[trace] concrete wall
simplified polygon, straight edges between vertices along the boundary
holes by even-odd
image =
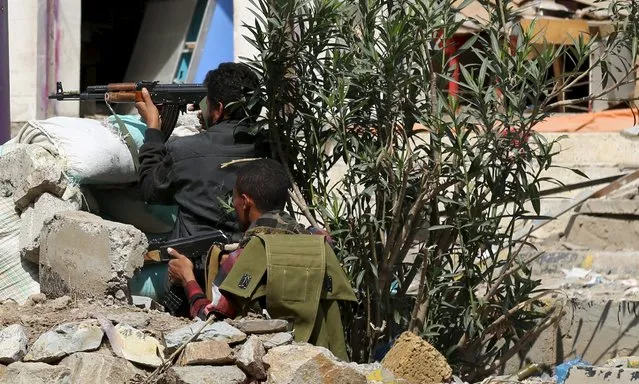
[[[79,108],[77,102],[55,103],[48,103],[47,94],[55,91],[55,81],[63,81],[64,87],[70,90],[79,88],[80,66],[80,42],[81,0],[8,0],[9,25],[11,121],[23,121],[35,118],[44,118],[49,114],[77,116]]]

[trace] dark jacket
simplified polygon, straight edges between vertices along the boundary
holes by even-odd
[[[233,213],[227,210],[219,201],[229,202],[236,177],[237,166],[221,168],[221,164],[236,160],[256,157],[254,139],[249,133],[248,125],[234,121],[226,121],[211,127],[205,132],[191,136],[172,139],[165,144],[161,131],[150,129],[146,131],[145,142],[140,149],[139,156],[140,160],[139,179],[142,197],[147,203],[168,204],[178,204],[177,220],[170,237],[172,239],[193,236],[219,229],[234,235],[241,235]]]

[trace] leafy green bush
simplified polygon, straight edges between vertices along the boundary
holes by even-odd
[[[249,40],[260,54],[246,61],[261,75],[263,87],[251,102],[262,102],[266,108],[265,123],[273,143],[273,153],[286,163],[295,184],[292,199],[310,221],[328,228],[336,240],[340,256],[357,292],[359,303],[343,312],[352,359],[359,361],[371,361],[376,347],[406,328],[422,335],[446,355],[458,373],[469,379],[485,376],[499,367],[558,318],[562,309],[545,306],[540,299],[548,292],[539,291],[539,281],[531,280],[529,262],[518,255],[528,235],[516,229],[541,212],[540,183],[551,180],[542,172],[550,168],[559,147],[531,129],[559,106],[603,96],[594,95],[575,101],[558,101],[557,96],[588,78],[588,72],[565,72],[559,81],[551,76],[553,61],[570,53],[575,69],[583,66],[598,39],[578,38],[572,46],[543,46],[541,36],[517,28],[519,16],[507,2],[486,3],[490,17],[481,33],[476,33],[452,55],[446,52],[447,45],[462,25],[456,10],[468,5],[446,0],[358,0],[255,0],[256,23],[248,26]],[[602,64],[623,44],[631,45],[635,55],[636,21],[623,18],[620,27],[630,39],[605,39],[605,53],[591,65]],[[473,59],[460,68],[459,97],[453,98],[445,90],[453,78],[450,60],[465,54]],[[634,74],[614,81],[614,86],[634,79]]]

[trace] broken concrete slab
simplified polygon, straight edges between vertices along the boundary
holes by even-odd
[[[430,383],[437,384],[449,380],[452,376],[452,370],[444,356],[432,346],[420,337],[410,332],[403,332],[395,342],[382,361],[382,366],[392,372],[397,376],[412,382],[428,384]]]
[[[93,351],[99,348],[104,334],[100,327],[91,322],[75,322],[63,324],[41,335],[30,348],[27,354],[24,358],[24,362],[37,362],[54,363],[71,354],[76,352]]]
[[[266,320],[244,319],[239,320],[230,322],[234,327],[247,334],[263,334],[283,332],[287,331],[288,327],[288,321],[280,319]]]
[[[246,334],[240,331],[226,322],[221,321],[219,322],[215,322],[207,326],[202,330],[194,341],[216,340],[223,341],[230,344],[244,341],[246,338]],[[206,322],[199,320],[197,322],[164,335],[165,343],[169,353],[190,339],[190,337],[203,327]]]
[[[70,368],[71,374],[69,384],[78,384],[93,383],[114,384],[129,383],[138,374],[144,374],[145,372],[137,368],[127,361],[123,359],[102,354],[80,352],[69,356],[63,359],[58,365]]]
[[[580,214],[575,217],[573,222],[566,232],[566,240],[575,244],[588,247],[589,249],[611,251],[631,251],[639,249],[639,220],[604,217]]]
[[[21,360],[25,355],[27,351],[27,346],[28,340],[23,327],[18,324],[14,324],[0,330],[0,364],[9,364]]]
[[[63,200],[49,193],[44,193],[36,199],[34,203],[25,209],[20,216],[21,217],[19,244],[21,257],[31,262],[38,263],[39,259],[40,237],[44,223],[52,218],[57,213],[68,211],[78,211],[81,207],[81,202],[75,199]]]
[[[9,365],[5,371],[4,375],[0,376],[0,384],[70,384],[71,371],[68,367],[62,366],[56,366],[43,363],[30,363],[16,362]]]
[[[146,236],[132,226],[104,220],[97,216],[86,212],[77,211],[57,213],[43,230],[40,243],[40,277],[41,291],[49,297],[58,297],[71,293],[78,298],[91,297],[100,298],[110,295],[115,295],[119,289],[128,294],[128,279],[132,277],[135,269],[142,266],[148,243]]]
[[[639,200],[621,199],[592,199],[586,201],[579,209],[579,214],[609,215],[612,216],[618,215],[625,216],[639,216]]]
[[[608,383],[625,384],[639,383],[639,369],[599,367],[591,366],[579,366],[577,367],[571,367],[564,383],[567,384],[604,384]]]
[[[241,347],[236,357],[236,365],[240,368],[250,377],[254,378],[260,381],[266,379],[266,370],[262,360],[265,354],[265,350],[259,338],[252,334]]]
[[[159,367],[163,362],[161,356],[164,356],[164,348],[157,339],[143,332],[125,324],[118,324],[115,328],[116,337],[114,341],[109,337],[113,351],[117,355],[132,362],[145,366],[152,367]]]
[[[598,366],[603,365],[610,359],[620,356],[631,355],[636,349],[639,344],[639,322],[636,314],[639,310],[639,302],[631,301],[602,301],[568,300],[559,299],[547,305],[561,305],[565,314],[556,325],[542,332],[528,348],[522,351],[519,357],[512,358],[506,365],[505,374],[515,373],[530,361],[551,366],[579,357],[591,364]]]
[[[67,180],[63,173],[62,162],[45,149],[37,145],[22,146],[0,158],[0,184],[6,186],[2,189],[10,190],[17,209],[21,211],[42,194],[47,192],[59,197],[62,196],[67,186]]]
[[[263,343],[265,349],[268,350],[275,347],[292,344],[294,340],[294,336],[288,332],[281,332],[281,333],[261,335],[259,336]]]
[[[226,342],[215,340],[206,340],[208,341],[194,342],[190,343],[187,345],[182,353],[180,360],[180,365],[220,365],[233,364],[235,361],[233,351]]]
[[[176,383],[185,384],[244,384],[247,378],[243,371],[235,366],[190,366],[188,367],[175,367],[171,368],[166,376],[158,382],[161,384],[172,384]]]
[[[349,363],[348,365],[355,370],[360,373],[364,375],[369,383],[382,384],[409,384],[409,382],[403,379],[399,379],[389,370],[383,367],[380,363],[376,362],[377,363],[365,364]]]

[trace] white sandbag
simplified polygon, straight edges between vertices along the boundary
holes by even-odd
[[[0,195],[0,301],[9,300],[13,300],[22,305],[29,296],[40,292],[40,287],[38,281],[38,265],[25,261],[21,259],[19,246],[20,218],[15,209],[13,198]]]
[[[46,120],[32,120],[27,123],[18,134],[17,139],[20,143],[31,144],[47,144],[52,145],[59,156],[63,160],[67,175],[72,179],[82,184],[125,183],[138,181],[131,154],[124,140],[110,125],[100,121],[89,119],[65,117],[54,117]]]

